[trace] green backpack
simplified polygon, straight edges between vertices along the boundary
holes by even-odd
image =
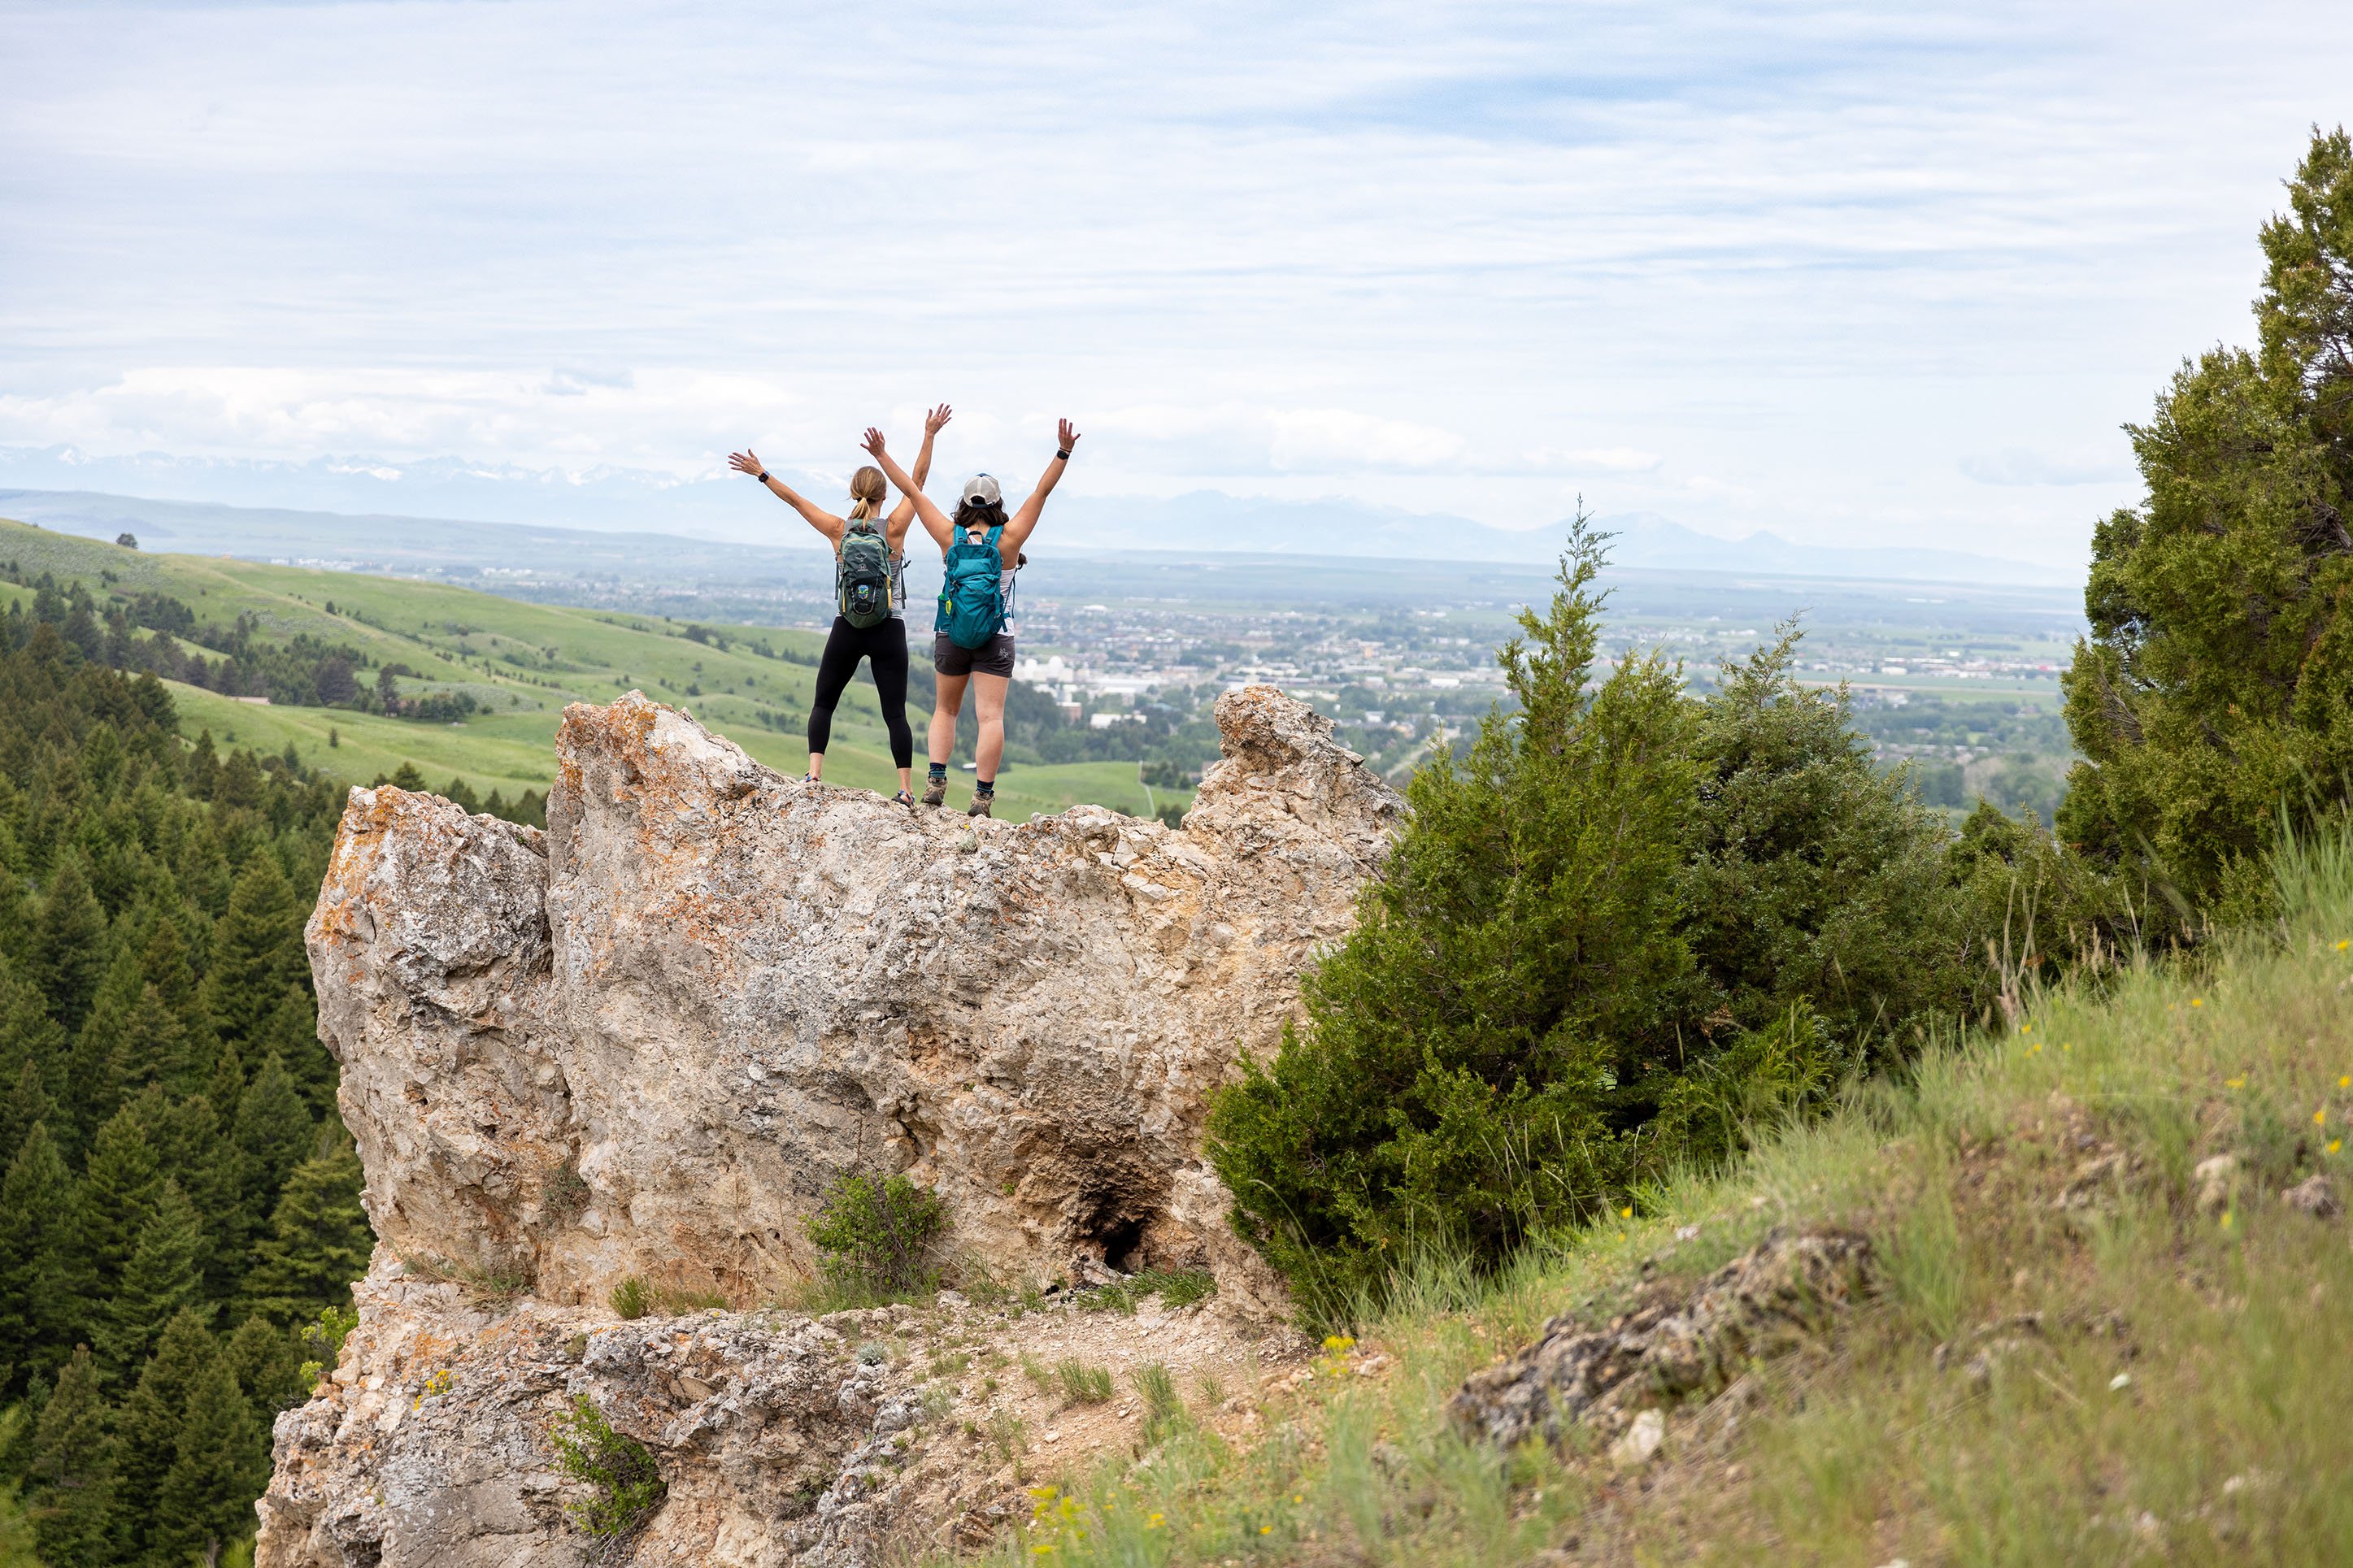
[[[855,629],[868,629],[889,618],[892,608],[891,561],[887,541],[866,519],[851,521],[846,529],[837,554],[837,599],[839,615]]]

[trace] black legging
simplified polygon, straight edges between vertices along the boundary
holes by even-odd
[[[815,694],[807,728],[809,752],[822,755],[828,746],[833,710],[855,673],[860,658],[869,658],[896,767],[905,769],[913,765],[912,735],[904,710],[909,668],[909,657],[904,619],[894,616],[862,631],[838,616],[832,626],[817,674]]]

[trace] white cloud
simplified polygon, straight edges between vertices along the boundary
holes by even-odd
[[[2094,450],[2052,453],[2010,447],[1991,454],[1974,454],[1962,457],[1957,465],[1964,476],[1981,484],[2002,487],[2076,486],[2106,483],[2129,479],[2133,468],[2116,452]]]
[[[519,0],[510,5],[15,5],[0,16],[12,89],[0,102],[0,174],[11,194],[0,262],[0,442],[303,458],[330,452],[390,464],[455,453],[488,465],[703,472],[747,440],[774,460],[846,468],[864,423],[908,432],[929,400],[959,405],[944,462],[1018,470],[1066,411],[1091,434],[1077,481],[1164,495],[1206,484],[1310,488],[1536,523],[1571,486],[1603,509],[1675,509],[1695,526],[1769,526],[1797,537],[1900,527],[1921,543],[1979,520],[1924,476],[1963,474],[2014,490],[2020,539],[2077,542],[2129,469],[2116,425],[2138,414],[2182,352],[2245,331],[2253,237],[2306,134],[2353,71],[2353,34],[2311,27],[2308,5],[1993,4],[1357,6],[834,10]]]

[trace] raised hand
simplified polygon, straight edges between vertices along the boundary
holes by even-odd
[[[756,477],[765,472],[765,467],[757,458],[755,454],[747,449],[743,452],[731,454],[728,460],[731,468],[739,472]]]
[[[949,405],[942,404],[930,410],[924,419],[924,428],[926,436],[935,436],[939,430],[951,421],[954,414]]]
[[[886,455],[885,437],[879,428],[868,427],[860,443],[863,449],[879,460]]]
[[[1058,421],[1058,447],[1060,451],[1067,452],[1072,450],[1081,435],[1066,417]]]

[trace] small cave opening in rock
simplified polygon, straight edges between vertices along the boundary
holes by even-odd
[[[1121,1216],[1111,1221],[1085,1238],[1091,1242],[1101,1241],[1103,1259],[1117,1271],[1132,1274],[1141,1271],[1145,1262],[1136,1255],[1147,1224],[1145,1218]]]
[[[1145,1244],[1146,1234],[1166,1200],[1163,1186],[1137,1171],[1120,1171],[1108,1180],[1082,1192],[1070,1234],[1076,1252],[1098,1257],[1109,1267],[1123,1273],[1137,1273],[1150,1265]]]

